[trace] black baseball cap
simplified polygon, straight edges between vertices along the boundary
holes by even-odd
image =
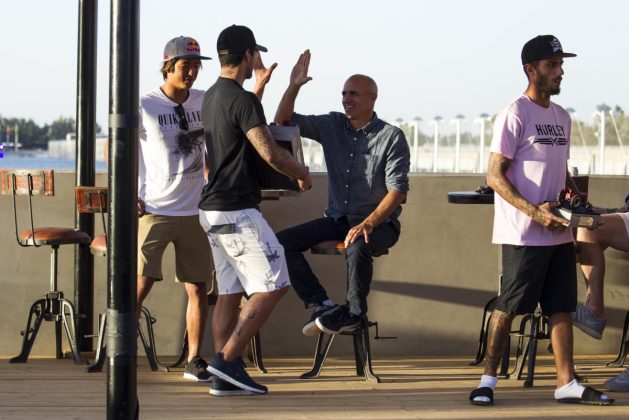
[[[219,55],[234,53],[240,53],[250,49],[255,49],[264,52],[268,52],[267,48],[257,44],[253,33],[247,26],[233,25],[224,29],[219,35],[217,42],[217,50]]]
[[[576,54],[564,52],[561,44],[555,36],[551,35],[538,35],[538,36],[528,41],[524,46],[521,53],[522,65],[536,61],[553,56],[572,57],[576,57]]]

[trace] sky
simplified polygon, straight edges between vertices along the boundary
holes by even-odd
[[[140,94],[161,85],[162,79],[159,71],[164,46],[169,39],[181,35],[193,36],[200,43],[202,54],[215,58],[205,62],[194,88],[205,89],[212,85],[220,71],[216,51],[216,39],[221,30],[234,23],[249,26],[254,32],[258,43],[270,49],[263,56],[265,64],[279,63],[262,99],[267,117],[270,121],[288,82],[290,71],[300,53],[308,47],[312,53],[310,71],[313,81],[303,87],[297,101],[296,112],[314,114],[341,111],[341,90],[346,77],[356,73],[368,74],[376,80],[380,90],[375,112],[386,120],[422,118],[421,131],[429,131],[427,122],[437,115],[444,117],[444,129],[454,129],[449,122],[457,113],[465,116],[464,129],[473,130],[473,119],[482,113],[496,113],[524,91],[527,82],[520,63],[521,48],[526,41],[539,34],[552,34],[558,37],[565,51],[577,53],[578,57],[565,59],[562,93],[554,101],[575,109],[580,119],[591,122],[595,106],[603,102],[629,110],[629,24],[629,2],[622,0],[386,0],[348,0],[286,1],[282,0],[217,2],[208,0],[145,0],[140,2]],[[78,0],[1,0],[0,51],[3,66],[0,78],[0,116],[32,119],[41,126],[61,116],[74,117],[76,112]],[[102,0],[98,2],[97,91],[97,122],[106,130],[108,117],[109,73],[110,2]],[[252,89],[253,81],[246,81],[245,88]]]

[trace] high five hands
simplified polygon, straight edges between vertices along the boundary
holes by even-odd
[[[308,71],[310,62],[311,54],[309,49],[306,49],[300,56],[297,62],[294,66],[291,72],[290,80],[290,84],[295,87],[299,88],[308,82],[313,78],[308,76]]]

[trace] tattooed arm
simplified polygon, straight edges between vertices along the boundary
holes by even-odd
[[[560,225],[567,226],[569,222],[565,219],[555,215],[551,212],[550,207],[556,205],[556,202],[547,202],[537,206],[525,199],[505,175],[512,161],[500,154],[494,153],[490,153],[488,168],[488,183],[491,188],[509,203],[524,213],[536,222],[547,228],[552,227],[556,227]]]
[[[258,125],[247,132],[247,137],[258,153],[272,168],[281,173],[297,180],[301,191],[305,191],[311,187],[311,178],[307,167],[297,162],[289,152],[278,145],[274,139],[269,129],[266,125]]]

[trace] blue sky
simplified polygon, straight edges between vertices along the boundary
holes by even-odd
[[[566,60],[562,94],[555,101],[576,109],[579,116],[589,122],[596,105],[603,102],[629,110],[629,24],[629,2],[620,0],[530,0],[526,1],[492,0],[466,1],[462,0],[418,1],[401,0],[289,1],[282,0],[217,2],[198,0],[177,1],[145,0],[140,2],[140,91],[144,92],[161,84],[159,67],[164,45],[172,37],[189,34],[199,41],[203,54],[216,58],[215,45],[217,34],[231,23],[244,24],[252,28],[260,44],[267,46],[270,51],[263,55],[266,64],[279,63],[262,101],[270,119],[286,86],[290,70],[300,52],[307,48],[312,50],[311,76],[315,79],[302,89],[296,109],[304,113],[322,113],[340,109],[340,93],[344,80],[353,73],[366,73],[376,80],[381,91],[375,110],[387,120],[411,119],[419,115],[425,122],[439,114],[447,121],[459,113],[465,115],[470,129],[472,119],[483,112],[495,113],[523,91],[526,83],[518,59],[523,42],[538,34],[552,33],[558,37],[566,51],[577,53],[579,57]],[[3,1],[0,52],[3,68],[0,84],[0,114],[6,117],[31,118],[40,124],[50,122],[59,116],[75,116],[78,1],[62,0]],[[107,128],[110,1],[100,0],[98,20],[98,85],[97,122]],[[213,83],[219,71],[218,59],[206,63],[194,87],[205,89]]]

